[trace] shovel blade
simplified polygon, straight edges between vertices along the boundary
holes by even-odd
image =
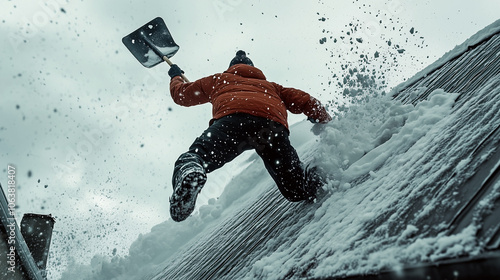
[[[161,17],[157,17],[130,34],[122,38],[123,43],[140,63],[144,66],[150,68],[162,62],[163,62],[163,56],[170,58],[178,51],[179,47],[174,41],[165,23]]]

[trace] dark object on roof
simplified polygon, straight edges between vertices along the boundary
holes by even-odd
[[[26,227],[20,230],[13,215],[13,205],[7,199],[0,184],[0,232],[1,236],[0,245],[0,279],[20,279],[41,280],[46,279],[46,274],[45,267],[47,260],[48,252],[54,221],[50,215],[45,215],[27,214],[26,221],[23,217],[23,221],[26,226],[31,225],[31,229]],[[30,235],[25,241],[23,234]],[[27,242],[34,242],[33,244]]]
[[[51,240],[53,227],[56,220],[50,215],[44,215],[29,213],[23,215],[21,222],[21,232],[36,263],[41,270],[45,270],[46,268]]]

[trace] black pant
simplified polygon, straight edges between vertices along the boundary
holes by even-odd
[[[198,161],[205,169],[207,173],[214,171],[232,160],[246,150],[254,149],[262,159],[269,173],[286,199],[290,201],[300,201],[310,197],[310,192],[307,187],[303,168],[296,151],[290,144],[288,130],[281,124],[264,118],[239,113],[223,117],[217,120],[195,140],[187,152],[181,155],[175,164],[174,174],[184,164],[191,161]]]

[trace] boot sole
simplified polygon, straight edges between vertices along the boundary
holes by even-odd
[[[170,199],[170,213],[173,220],[177,222],[180,222],[188,218],[194,210],[196,202],[197,197],[204,185],[206,181],[206,175],[202,173],[197,172],[193,172],[186,175],[181,184],[181,187],[175,189],[176,190]]]

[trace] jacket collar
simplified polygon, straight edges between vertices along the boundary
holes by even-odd
[[[226,73],[238,75],[247,78],[261,79],[266,80],[265,76],[261,70],[255,67],[249,65],[243,64],[236,64],[227,69],[224,73]]]

